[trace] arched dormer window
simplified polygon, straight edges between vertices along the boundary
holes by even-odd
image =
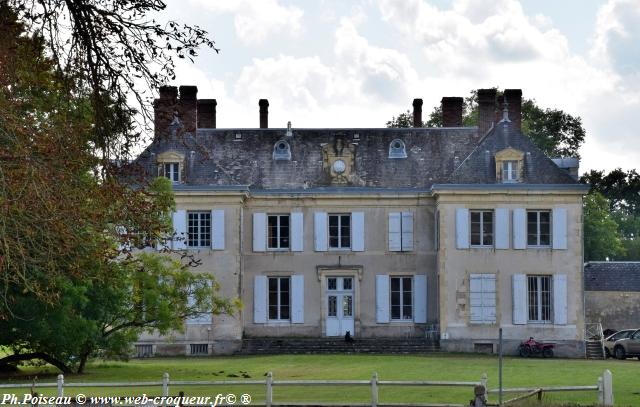
[[[503,183],[519,183],[523,182],[524,166],[524,152],[509,147],[500,151],[495,154],[496,168],[496,177],[498,182]]]
[[[184,182],[184,165],[185,159],[183,154],[175,151],[167,151],[157,155],[156,162],[158,170],[158,176],[163,176],[171,180],[175,184]]]
[[[283,140],[280,140],[275,143],[273,153],[273,159],[277,161],[279,160],[283,160],[287,161],[291,160],[291,152],[290,148],[289,143]]]
[[[405,144],[402,140],[399,139],[395,139],[390,143],[389,148],[389,158],[394,159],[408,158],[407,157],[407,156]]]

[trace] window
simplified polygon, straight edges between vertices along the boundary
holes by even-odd
[[[270,277],[268,280],[268,313],[270,320],[290,320],[290,277]]]
[[[529,322],[538,323],[550,323],[552,314],[551,303],[551,276],[527,276],[528,296],[528,318]]]
[[[391,320],[412,320],[413,318],[412,295],[413,277],[391,277]]]
[[[470,211],[471,233],[471,246],[485,247],[489,246],[493,246],[493,211]]]
[[[496,293],[495,274],[470,274],[469,281],[470,304],[469,321],[473,324],[492,324],[496,322]]]
[[[347,214],[340,215],[336,214],[328,214],[329,226],[329,248],[334,249],[349,249],[351,246],[351,217]]]
[[[177,162],[166,162],[168,163],[163,163],[164,171],[164,176],[170,180],[174,183],[179,183],[180,181],[180,164]]]
[[[502,183],[514,183],[519,181],[518,173],[518,161],[514,161],[508,160],[510,161],[502,161]]]
[[[211,212],[188,212],[188,247],[209,247],[211,244]]]
[[[190,344],[190,354],[193,355],[207,355],[208,353],[208,344]]]
[[[389,251],[413,251],[413,212],[389,212]]]
[[[398,139],[395,139],[390,143],[389,148],[389,158],[393,159],[406,158],[407,156],[405,145],[405,144],[402,140]]]
[[[267,240],[269,250],[270,249],[289,249],[290,245],[290,219],[289,215],[268,215]]]
[[[533,211],[527,211],[527,246],[549,246],[551,241],[550,224],[551,212],[547,210],[537,210]]]
[[[141,358],[153,356],[153,345],[149,344],[143,344],[139,345],[135,345],[135,349],[136,357]]]

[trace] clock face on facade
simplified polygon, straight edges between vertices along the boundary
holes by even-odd
[[[339,159],[333,163],[333,168],[334,172],[338,174],[342,174],[346,169],[346,165],[344,161]]]

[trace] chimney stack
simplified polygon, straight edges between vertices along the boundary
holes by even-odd
[[[183,131],[195,133],[197,125],[197,86],[180,86],[179,89],[180,97],[178,105],[179,118],[183,126]]]
[[[161,134],[166,133],[173,119],[174,113],[177,109],[176,103],[177,105],[178,89],[174,86],[161,86],[159,89],[159,98],[154,100],[154,134],[157,139]]]
[[[522,93],[522,89],[505,89],[504,94],[505,100],[508,104],[508,115],[515,128],[521,131],[521,123]]]
[[[443,127],[462,127],[463,102],[463,97],[443,97],[441,100],[441,104]]]
[[[197,101],[197,128],[216,128],[216,109],[217,103],[216,99],[201,99]]]
[[[423,100],[421,99],[414,99],[413,102],[413,127],[417,128],[422,127],[423,123],[422,120],[422,110]]]
[[[259,99],[259,104],[260,128],[268,128],[268,109],[269,103],[267,99]]]
[[[479,132],[482,137],[485,133],[486,134],[495,122],[496,100],[496,89],[478,89],[478,105],[479,115],[478,122]]]

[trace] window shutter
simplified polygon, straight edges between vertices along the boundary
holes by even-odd
[[[465,208],[456,208],[456,247],[459,249],[468,249],[470,246],[469,223],[469,210]]]
[[[292,307],[291,322],[300,324],[304,323],[304,275],[294,275],[291,277],[292,299]]]
[[[158,177],[164,177],[165,175],[164,168],[164,164],[161,163],[157,165],[158,173]]]
[[[225,215],[224,210],[212,210],[211,214],[212,222],[212,232],[211,230],[212,242],[211,240],[213,250],[225,250]]]
[[[266,213],[253,213],[253,252],[264,252],[266,249]]]
[[[183,250],[187,248],[187,238],[186,227],[187,217],[186,210],[177,210],[172,214],[172,219],[174,231],[174,236],[172,242],[172,248],[175,250]]]
[[[527,282],[526,275],[522,274],[517,274],[512,276],[513,286],[513,324],[518,325],[523,325],[527,323]]]
[[[482,289],[483,293],[482,304],[483,302],[482,318],[485,323],[496,323],[496,279],[495,274],[484,274],[482,277]]]
[[[567,325],[567,278],[566,274],[558,274],[553,276],[553,296],[554,324],[559,325]]]
[[[376,319],[377,323],[388,323],[390,319],[390,308],[389,275],[376,275]]]
[[[389,212],[388,226],[389,230],[388,233],[389,247],[389,251],[401,251],[402,247],[402,243],[401,242],[402,238],[401,233],[401,212]]]
[[[303,219],[303,212],[293,212],[290,214],[291,224],[291,251],[296,252],[302,252],[304,249]]]
[[[351,243],[352,251],[364,251],[365,247],[364,240],[365,239],[364,232],[364,212],[351,212],[351,223],[352,241]]]
[[[327,233],[328,235],[327,216],[327,212],[314,212],[314,247],[315,251],[327,251],[328,244],[328,240]]]
[[[552,214],[552,220],[553,226],[552,233],[553,245],[553,249],[562,250],[567,249],[567,208],[554,208]]]
[[[402,251],[413,251],[413,212],[402,212]]]
[[[256,276],[254,280],[254,323],[267,323],[267,276]]]
[[[509,219],[508,215],[509,211],[507,208],[497,208],[495,211],[495,249],[509,249]]]
[[[415,275],[414,278],[414,323],[427,323],[427,280],[426,275]]]
[[[469,299],[470,303],[470,308],[469,319],[471,323],[483,323],[482,300],[482,274],[470,274],[469,281],[469,287],[470,295]]]
[[[513,210],[513,249],[526,249],[527,243],[527,219],[526,210],[522,208],[517,208]]]

